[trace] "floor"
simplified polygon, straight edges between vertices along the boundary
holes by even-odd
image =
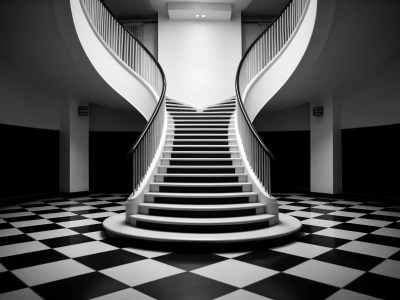
[[[276,195],[280,204],[280,211],[298,217],[303,223],[302,231],[297,240],[283,245],[239,252],[235,252],[215,253],[185,253],[158,251],[140,248],[128,242],[109,238],[104,235],[101,222],[108,216],[124,211],[125,194],[93,194],[87,197],[45,199],[0,209],[0,299],[175,299],[222,299],[226,300],[241,299],[251,300],[272,299],[399,299],[400,273],[400,205],[359,200],[314,198],[307,195],[293,194]]]

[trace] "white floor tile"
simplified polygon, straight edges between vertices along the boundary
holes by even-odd
[[[304,201],[298,202],[303,204],[318,205],[322,205],[330,203],[331,202],[320,200],[308,200]]]
[[[280,206],[285,205],[289,205],[294,203],[293,201],[279,200],[277,200],[277,202],[279,205]]]
[[[367,295],[344,289],[340,289],[340,290],[329,297],[325,300],[379,300],[379,298],[371,297]]]
[[[301,196],[290,196],[288,197],[287,198],[287,199],[291,199],[300,200],[307,201],[315,198],[311,197]]]
[[[363,242],[359,241],[352,241],[339,247],[337,249],[363,254],[379,257],[384,258],[388,258],[399,250],[399,248],[370,243]]]
[[[315,245],[310,244],[308,243],[296,242],[292,242],[292,243],[277,247],[271,248],[272,250],[284,253],[290,254],[307,258],[313,258],[326,252],[331,250],[331,248]]]
[[[111,203],[106,201],[100,200],[96,201],[83,202],[83,204],[90,205],[98,205],[109,204]]]
[[[60,205],[69,205],[76,204],[79,202],[70,201],[72,200],[66,200],[68,201],[63,200],[63,201],[56,202],[52,202],[51,205],[59,206]]]
[[[339,216],[355,218],[358,218],[365,215],[367,213],[359,213],[343,211],[335,211],[331,213],[328,214],[330,215]]]
[[[327,220],[317,219],[313,218],[315,219],[310,219],[302,220],[302,224],[314,226],[324,227],[328,228],[342,223],[340,222]]]
[[[84,235],[95,240],[102,240],[106,238],[106,236],[104,232],[105,231],[94,231],[96,232],[91,232],[83,234]]]
[[[1,213],[0,216],[2,218],[11,218],[18,217],[29,216],[36,215],[33,213],[28,211],[24,211],[24,212],[5,213]]]
[[[6,221],[0,218],[0,225],[2,223],[6,223]]]
[[[1,213],[5,213],[9,210],[20,209],[22,208],[19,206],[7,206],[5,207],[0,207],[0,211]]]
[[[238,287],[243,287],[266,278],[278,273],[277,271],[234,260],[226,260],[221,262],[217,263],[204,267],[191,271],[193,273],[216,280],[231,285]],[[247,276],[243,276],[244,273]]]
[[[371,233],[374,234],[386,236],[398,238],[400,238],[400,229],[390,228],[381,228]]]
[[[0,294],[0,299],[9,300],[40,300],[44,299],[42,298],[35,293],[34,291],[29,288],[23,288],[25,289],[21,289],[12,291],[6,293]]]
[[[332,202],[334,203],[337,204],[350,205],[354,205],[352,206],[361,204],[364,202],[356,201],[340,200],[336,201]]]
[[[399,217],[400,219],[400,212],[383,211],[382,211],[378,211],[370,213],[376,215],[390,216],[395,217]]]
[[[73,258],[98,253],[109,251],[117,249],[116,247],[103,243],[99,241],[93,241],[91,242],[83,243],[79,244],[66,246],[57,248],[55,248],[55,250],[69,257]]]
[[[309,218],[315,218],[324,214],[312,212],[306,211],[294,211],[296,212],[292,212],[288,213],[288,215],[300,217]]]
[[[285,273],[304,278],[339,287],[343,287],[345,286],[363,274],[364,272],[362,271],[345,267],[324,262],[313,260],[309,260],[303,263],[285,271]]]
[[[217,255],[227,258],[233,258],[249,253],[249,251],[245,251],[247,252],[233,252],[219,253],[215,253],[213,254]]]
[[[393,222],[388,221],[376,220],[372,219],[360,218],[355,218],[345,223],[347,223],[363,225],[379,227],[384,227],[392,223]]]
[[[279,209],[282,209],[294,211],[303,210],[307,208],[307,207],[302,206],[288,205],[283,205],[279,206]]]
[[[268,300],[271,298],[267,298],[260,295],[249,292],[245,290],[240,289],[233,292],[223,296],[215,299],[216,300]]]
[[[100,297],[93,298],[90,300],[155,300],[155,299],[149,296],[131,288],[127,289],[108,294]]]
[[[0,263],[0,272],[4,272],[8,270]]]
[[[374,211],[383,209],[384,207],[373,206],[363,205],[356,205],[349,208],[353,209],[357,209],[368,210]]]
[[[400,261],[392,260],[389,259],[384,261],[380,264],[371,270],[370,271],[371,273],[375,273],[381,275],[395,278],[400,279]]]
[[[69,229],[54,229],[56,230],[51,230],[38,232],[28,233],[27,235],[37,240],[43,240],[53,238],[61,237],[65,236],[69,236],[78,234],[78,233]]]
[[[117,206],[107,207],[101,208],[104,210],[111,211],[111,212],[120,210],[124,210],[125,208],[125,206],[119,205]]]
[[[94,270],[76,261],[71,259],[64,260],[50,263],[25,268],[12,271],[16,276],[28,285],[31,286],[37,285],[45,283],[62,279],[93,272]]]
[[[313,234],[320,235],[331,237],[344,239],[353,240],[360,238],[362,236],[366,235],[366,233],[353,231],[338,229],[331,228],[327,228],[316,232]]]
[[[337,211],[345,209],[346,207],[335,206],[329,205],[318,205],[320,206],[316,206],[312,208],[327,210]]]
[[[25,208],[28,210],[33,212],[42,211],[57,209],[57,207],[53,206],[47,205],[45,206],[31,207]]]
[[[6,228],[8,229],[4,229],[0,230],[0,237],[4,237],[18,235],[22,234],[24,232],[22,232],[16,228]]]
[[[127,247],[122,249],[139,255],[140,255],[144,257],[151,258],[157,257],[171,253],[172,252],[157,251],[142,249],[131,247]]]
[[[107,217],[117,214],[113,212],[97,212],[99,213],[86,214],[81,216],[88,218],[100,218]]]
[[[70,221],[57,223],[57,224],[66,228],[71,228],[75,227],[84,226],[95,224],[99,224],[100,222],[95,220],[87,219],[84,219],[80,220]]]
[[[71,212],[60,212],[58,213],[53,213],[45,214],[47,213],[42,214],[38,214],[42,217],[47,219],[56,218],[72,216],[75,216],[75,214]]]
[[[135,262],[99,271],[108,276],[124,283],[132,287],[145,283],[167,277],[178,274],[185,271],[174,267],[151,259]]]
[[[38,219],[36,220],[30,220],[26,221],[12,222],[10,224],[15,227],[21,228],[24,227],[33,226],[49,224],[54,223],[46,219]]]
[[[93,209],[95,209],[95,207],[91,206],[81,205],[83,206],[76,206],[68,207],[64,207],[61,209],[72,212],[77,211]]]
[[[50,248],[43,244],[38,241],[29,241],[31,242],[27,242],[15,244],[0,246],[0,257],[4,257],[16,255],[21,254],[38,251],[47,249]]]

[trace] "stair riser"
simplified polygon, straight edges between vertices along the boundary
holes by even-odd
[[[161,165],[166,166],[197,166],[208,165],[206,166],[212,165],[212,166],[216,165],[221,166],[231,166],[240,165],[243,163],[239,160],[229,160],[225,161],[221,160],[181,160],[167,159],[165,160],[161,160]]]
[[[226,124],[226,125],[230,124],[230,120],[213,120],[211,123],[210,120],[175,120],[175,125],[182,124],[205,124],[209,123],[218,124]]]
[[[217,211],[197,211],[173,210],[153,209],[143,208],[141,207],[138,213],[159,216],[170,217],[193,218],[211,218],[236,217],[249,216],[257,214],[261,214],[263,210],[261,208],[258,213],[256,209],[243,209],[239,210]]]
[[[214,153],[210,154],[204,153],[186,153],[188,154],[182,153],[163,153],[163,158],[240,158],[239,153],[231,153],[233,154],[227,153]]]
[[[194,177],[177,177],[160,175],[156,175],[154,181],[157,182],[173,182],[180,183],[178,182],[191,183],[227,183],[240,182],[244,182],[247,180],[247,176],[243,175],[244,176],[226,177],[201,177],[201,175]]]
[[[227,173],[231,174],[238,173],[243,173],[244,171],[244,167],[240,167],[224,168],[220,167],[216,168],[198,168],[194,167],[190,168],[169,168],[166,166],[162,167],[159,167],[158,171],[160,172],[158,173],[177,174],[187,174],[185,173],[192,174],[212,174]]]
[[[204,139],[221,140],[225,140],[229,138],[233,138],[233,136],[221,135],[217,136],[213,135],[176,135],[168,134],[167,137],[167,139],[181,140],[182,139]]]
[[[225,147],[179,147],[169,146],[165,146],[164,149],[166,151],[219,151],[223,152],[228,151],[238,151],[238,147],[237,146]]]
[[[235,232],[253,230],[268,227],[270,223],[267,221],[259,222],[248,224],[242,224],[226,225],[214,226],[216,225],[206,226],[192,225],[190,226],[185,224],[180,226],[178,225],[161,224],[146,222],[139,221],[135,224],[131,224],[138,227],[147,229],[151,230],[168,231],[177,232],[200,233],[214,233]]]
[[[168,135],[178,134],[182,134],[189,135],[196,134],[194,135],[202,134],[206,135],[211,134],[225,134],[223,135],[230,134],[234,134],[235,131],[233,129],[225,130],[204,130],[200,129],[196,130],[188,130],[172,129],[168,129],[167,132]]]
[[[166,146],[170,146],[191,145],[216,145],[221,146],[219,145],[226,146],[236,146],[237,144],[237,142],[232,140],[224,141],[213,140],[211,141],[195,141],[191,140],[187,141],[171,140],[167,140],[165,143]]]
[[[243,186],[211,187],[200,187],[172,186],[161,186],[153,185],[149,188],[151,192],[176,193],[223,193],[246,192],[250,192],[251,190],[251,186],[245,185],[247,186]]]
[[[177,197],[159,197],[145,194],[145,202],[152,203],[176,204],[194,204],[192,205],[199,204],[230,204],[251,203],[255,203],[258,201],[257,196],[231,197],[216,197],[208,198],[210,197],[200,198],[193,198],[187,197],[183,198]]]

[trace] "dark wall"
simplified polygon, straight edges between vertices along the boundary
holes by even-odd
[[[90,190],[121,190],[132,191],[132,180],[133,170],[132,159],[127,157],[126,154],[133,145],[141,132],[90,132],[89,137],[89,180]]]
[[[271,162],[271,184],[272,192],[276,192],[282,189],[294,189],[309,190],[310,186],[310,131],[291,131],[287,132],[259,132],[260,137],[262,138],[265,144],[272,152],[277,159]]]
[[[7,198],[16,196],[55,192],[59,192],[59,132],[55,130],[38,129],[23,127],[0,124],[0,135],[1,139],[0,152],[0,170],[1,174],[0,191],[0,198]]]
[[[383,126],[365,128],[347,129],[342,129],[342,139],[343,181],[343,193],[351,193],[375,195],[380,195],[400,198],[400,190],[398,186],[400,178],[400,124]]]

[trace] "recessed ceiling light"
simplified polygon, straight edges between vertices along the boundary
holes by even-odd
[[[205,18],[207,16],[204,14],[200,16],[203,18]]]
[[[200,17],[200,15],[198,14],[196,14],[195,17]]]

